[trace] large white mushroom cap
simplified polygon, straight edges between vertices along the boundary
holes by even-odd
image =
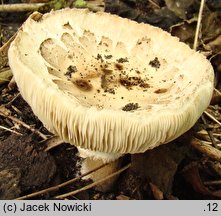
[[[73,9],[65,9],[43,15],[40,20],[36,21],[30,18],[26,21],[9,49],[9,62],[18,86],[22,95],[32,108],[34,112],[50,131],[58,135],[65,141],[84,149],[116,154],[144,152],[146,150],[168,142],[176,138],[191,128],[209,104],[212,95],[214,74],[211,65],[204,56],[192,50],[186,45],[163,30],[146,24],[142,24],[105,13],[92,13],[87,10]]]

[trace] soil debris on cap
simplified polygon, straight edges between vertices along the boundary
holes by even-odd
[[[68,77],[69,79],[72,78],[72,74],[76,72],[77,72],[77,70],[76,66],[70,65],[67,69],[66,73],[64,75]]]
[[[115,94],[115,90],[112,88],[108,88],[103,91],[105,92],[109,92],[107,93]]]
[[[132,77],[125,76],[123,77],[121,76],[119,81],[121,85],[122,85],[128,89],[129,90],[134,86],[138,86],[142,88],[148,88],[150,87],[148,83],[147,83],[139,77],[134,77],[136,76]]]
[[[127,57],[123,58],[120,58],[116,60],[118,63],[122,63],[129,62]]]
[[[101,60],[102,63],[104,61],[101,55],[101,54],[98,53],[96,58],[97,60]]]
[[[124,111],[130,111],[138,109],[139,107],[138,103],[129,103],[125,105],[122,109]]]
[[[156,69],[160,68],[160,63],[157,57],[155,57],[155,59],[150,61],[149,64],[150,65],[153,67],[158,68]]]
[[[114,56],[111,55],[104,55],[105,59],[110,59]]]

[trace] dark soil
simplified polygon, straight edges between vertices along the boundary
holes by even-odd
[[[10,135],[9,137],[0,143],[0,171],[5,171],[11,169],[17,169],[18,171],[17,175],[14,175],[14,178],[19,178],[19,186],[21,191],[26,193],[30,191],[37,190],[44,188],[48,186],[51,180],[55,175],[56,171],[56,166],[54,158],[49,154],[43,151],[41,146],[35,141],[35,136],[31,135],[25,135],[21,136],[15,135]]]

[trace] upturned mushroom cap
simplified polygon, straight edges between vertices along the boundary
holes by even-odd
[[[146,24],[142,24],[105,13],[92,13],[87,10],[73,9],[66,9],[44,14],[38,22],[30,18],[26,21],[11,46],[9,52],[9,62],[18,86],[22,95],[32,108],[34,112],[49,130],[58,135],[65,141],[84,149],[114,154],[133,153],[143,152],[149,149],[170,141],[176,138],[191,128],[209,104],[212,95],[214,74],[211,65],[204,56],[192,50],[186,45],[163,30]]]

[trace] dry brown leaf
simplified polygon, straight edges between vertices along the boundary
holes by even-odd
[[[196,20],[191,21],[193,22],[187,22],[185,21],[181,23],[174,25],[170,27],[170,31],[172,35],[177,37],[181,40],[180,41],[187,43],[191,48],[194,40],[194,37],[196,25]]]
[[[168,8],[172,11],[179,17],[183,19],[186,19],[187,14],[189,7],[190,7],[194,4],[195,0],[165,0],[165,2]]]
[[[130,200],[130,197],[129,197],[125,195],[119,195],[115,198],[118,200]]]
[[[212,191],[210,190],[204,185],[200,176],[198,165],[197,163],[194,163],[183,169],[182,173],[187,182],[189,182],[195,191],[203,195],[217,197],[221,198],[221,190]]]
[[[163,200],[164,198],[163,192],[154,184],[150,182],[149,185],[150,183],[150,187],[152,191],[153,195],[156,200]]]
[[[210,193],[208,189],[204,186],[202,181],[201,180],[199,173],[198,166],[197,162],[196,164],[192,164],[188,167],[185,168],[182,172],[183,175],[187,182],[189,182],[191,184],[195,191],[204,195],[210,195]]]
[[[219,35],[219,36],[204,46],[205,49],[209,51],[213,51],[213,53],[219,53],[221,50],[221,35]]]
[[[188,147],[187,143],[179,145],[177,140],[172,143],[158,147],[152,150],[150,150],[142,154],[136,154],[131,156],[132,164],[132,170],[138,173],[141,177],[146,179],[150,182],[158,187],[163,193],[163,194],[168,195],[172,193],[173,180],[179,164],[184,158],[187,151]]]
[[[202,21],[202,37],[204,44],[205,44],[210,41],[213,40],[218,37],[221,33],[221,20],[220,20],[218,12],[212,12],[206,9],[205,10],[204,15]]]
[[[0,86],[5,83],[10,81],[11,77],[12,77],[12,73],[10,69],[8,68],[5,69],[1,71],[0,72]]]
[[[143,0],[139,1],[135,1],[113,0],[105,0],[105,11],[108,12],[127,18],[140,22],[148,23],[166,30],[168,30],[170,26],[175,24],[181,20],[170,10],[166,7],[156,7],[156,5],[161,5],[162,4],[156,1],[156,4],[153,4],[153,1],[145,1]]]

